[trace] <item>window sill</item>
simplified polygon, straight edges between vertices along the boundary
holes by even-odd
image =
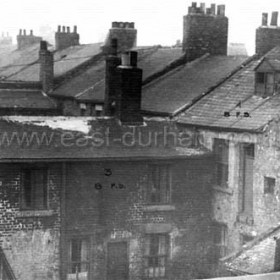
[[[213,190],[224,193],[229,195],[233,195],[233,190],[228,188],[229,187],[221,187],[216,185],[216,186],[211,187],[213,188]]]
[[[18,217],[41,217],[50,216],[54,215],[54,211],[52,210],[23,210],[19,212],[15,215]]]
[[[147,212],[164,211],[171,211],[175,210],[175,206],[173,205],[147,205],[143,207],[143,211]]]
[[[246,224],[250,226],[252,226],[254,223],[253,215],[244,213],[241,213],[237,215],[237,222],[244,224]]]

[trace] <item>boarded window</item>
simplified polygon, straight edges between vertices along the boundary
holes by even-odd
[[[240,170],[241,178],[241,212],[242,212],[246,214],[251,215],[253,214],[253,177],[254,155],[254,144],[250,144],[244,143],[245,144],[241,144]]]
[[[84,280],[88,280],[89,266],[89,244],[88,239],[80,238],[74,238],[69,241],[69,253],[68,270],[67,279],[70,280],[75,279]]]
[[[222,139],[216,139],[218,138],[214,139],[214,146],[213,150],[214,150],[216,164],[215,162],[215,167],[216,173],[215,171],[216,184],[221,187],[228,187],[228,173],[229,147],[229,141]]]
[[[150,234],[145,236],[145,249],[144,253],[145,261],[145,273],[144,273],[146,278],[155,278],[166,277],[166,269],[169,252],[169,248],[170,244],[169,237],[167,234]]]
[[[48,195],[47,188],[47,178],[48,172],[47,168],[29,168],[27,169],[22,169],[21,174],[21,208],[24,210],[40,210],[47,209],[47,199]]]
[[[154,204],[165,204],[170,203],[171,193],[171,181],[170,166],[168,165],[151,165],[149,168],[149,176],[148,197],[148,202]]]

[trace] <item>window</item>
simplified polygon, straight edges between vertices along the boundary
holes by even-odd
[[[144,273],[146,278],[155,278],[166,277],[166,269],[169,252],[169,248],[170,244],[169,237],[167,234],[150,234],[145,236],[145,250],[144,254],[145,262],[145,273]]]
[[[215,156],[216,163],[215,164],[215,174],[216,184],[221,187],[228,187],[228,171],[229,167],[228,166],[229,146],[229,141],[222,139],[214,139],[214,148],[213,148]]]
[[[47,178],[48,172],[47,168],[29,168],[27,169],[22,169],[21,174],[21,206],[22,210],[44,210],[48,208],[47,201],[48,194],[47,187]]]
[[[149,177],[148,198],[148,202],[152,204],[166,204],[170,203],[171,181],[170,170],[170,166],[168,165],[151,165],[149,168]]]
[[[259,95],[265,97],[273,95],[274,93],[279,91],[280,79],[280,73],[276,72],[256,72],[256,91],[257,95]]]
[[[254,144],[243,143],[242,145],[241,143],[240,159],[241,191],[241,197],[240,195],[241,201],[241,212],[246,214],[248,215],[252,215],[253,213],[253,178],[254,156]]]
[[[214,230],[213,232],[214,236],[215,254],[215,259],[218,259],[226,256],[227,254],[228,235],[228,229],[226,225],[217,223],[215,224],[214,225]]]
[[[67,279],[70,280],[75,279],[83,280],[87,280],[88,278],[89,266],[89,249],[88,251],[89,244],[88,240],[83,238],[74,238],[69,241],[69,257],[68,272]]]
[[[241,234],[241,244],[243,245],[253,240],[254,238],[254,237],[249,235],[243,234]]]
[[[274,194],[275,184],[276,181],[275,178],[267,177],[265,175],[264,180],[264,193],[267,194]]]

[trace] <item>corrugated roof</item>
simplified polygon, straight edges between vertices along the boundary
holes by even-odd
[[[42,91],[38,90],[10,89],[0,89],[0,98],[1,102],[0,104],[0,108],[10,108],[39,109],[55,109],[56,107],[54,102],[50,100],[50,98],[43,94]]]
[[[268,122],[279,115],[280,98],[279,94],[270,97],[264,98],[254,95],[255,87],[255,73],[254,69],[259,65],[262,59],[253,59],[253,60],[215,89],[200,100],[190,108],[183,113],[179,120],[180,123],[218,128],[235,129],[260,131]],[[280,57],[280,47],[277,47],[267,55],[270,56]],[[225,117],[225,112],[230,112],[230,117]],[[249,117],[244,117],[244,113],[249,113]],[[237,117],[238,112],[240,112],[240,116]]]
[[[242,250],[236,253],[235,256],[225,260],[224,263],[229,270],[236,271],[240,273],[251,274],[259,274],[273,272],[274,270],[274,260],[276,244],[275,238],[276,239],[280,237],[280,228],[279,225],[276,229],[270,230],[254,241],[252,241],[247,245],[243,246]]]
[[[157,112],[162,112],[172,114],[184,106],[191,103],[195,98],[209,90],[213,86],[218,83],[221,79],[225,77],[246,59],[243,57],[215,56],[209,56],[190,63],[188,63],[163,76],[159,79],[144,87],[142,94],[142,109],[146,111]]]
[[[78,117],[16,117],[13,116],[0,118],[0,160],[19,159],[47,159],[51,160],[78,159],[93,159],[103,160],[110,159],[114,160],[121,159],[166,159],[196,157],[207,155],[209,152],[202,148],[198,149],[181,146],[174,142],[164,140],[164,136],[160,136],[155,140],[147,144],[147,141],[152,133],[159,132],[163,132],[168,126],[168,131],[176,131],[176,124],[163,120],[145,120],[145,125],[141,126],[123,126],[118,123],[116,119],[110,118]],[[129,132],[130,136],[125,136]]]

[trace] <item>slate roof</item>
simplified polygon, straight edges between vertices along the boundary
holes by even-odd
[[[180,116],[179,123],[218,129],[243,130],[258,132],[262,131],[267,123],[279,116],[280,100],[280,95],[278,94],[264,98],[254,95],[255,87],[255,73],[254,69],[262,62],[263,58],[259,58],[253,57],[249,63],[248,63],[233,75],[227,79],[219,86],[202,98]],[[276,47],[266,56],[267,58],[280,57],[280,47]],[[229,112],[231,117],[225,117],[224,112]],[[249,113],[250,117],[244,117],[244,113]],[[236,117],[237,112],[240,112],[240,116]]]
[[[78,75],[72,77],[71,80],[67,80],[61,85],[55,89],[52,95],[63,96],[68,96],[75,97],[79,100],[83,101],[104,102],[105,84],[105,62],[104,57],[83,72]],[[156,46],[154,47],[147,47],[143,48],[139,47],[134,49],[138,52],[138,67],[143,69],[143,82],[147,78],[161,70],[174,61],[178,59],[183,56],[181,48],[160,48]]]
[[[227,269],[239,275],[244,274],[258,274],[269,273],[274,271],[274,260],[276,244],[275,238],[277,240],[280,236],[280,225],[278,227],[271,229],[263,234],[259,237],[245,245],[243,247],[240,251],[236,253],[232,256],[226,257],[223,262]]]
[[[203,148],[194,148],[181,146],[176,142],[169,141],[170,137],[165,141],[163,136],[158,137],[147,144],[149,136],[156,132],[160,132],[164,133],[164,129],[176,132],[176,125],[172,122],[161,119],[145,119],[145,125],[141,126],[128,126],[120,125],[116,119],[103,117],[37,117],[11,116],[11,117],[0,117],[0,161],[19,160],[110,160],[170,159],[181,159],[201,157],[205,155],[209,157],[209,151]]]
[[[22,50],[16,50],[10,53],[7,58],[2,61],[2,57],[0,54],[0,77],[2,77],[2,80],[17,81],[39,81],[39,45],[37,44],[30,47],[26,48]],[[101,52],[100,49],[101,43],[97,43],[95,44],[91,44],[74,46],[58,51],[54,51],[54,76],[57,77],[62,75],[76,67]],[[51,50],[53,49],[49,48]]]
[[[208,91],[212,87],[222,80],[246,59],[245,57],[215,56],[204,56],[204,57],[195,61],[188,63],[176,68],[174,71],[170,72],[144,87],[142,93],[142,110],[160,113],[174,114],[185,106],[190,105],[194,99]]]
[[[50,100],[50,98],[43,94],[43,92],[39,90],[13,89],[0,89],[0,98],[1,102],[0,104],[0,108],[13,108],[20,109],[18,108],[31,109],[55,109],[56,107],[54,102]]]

